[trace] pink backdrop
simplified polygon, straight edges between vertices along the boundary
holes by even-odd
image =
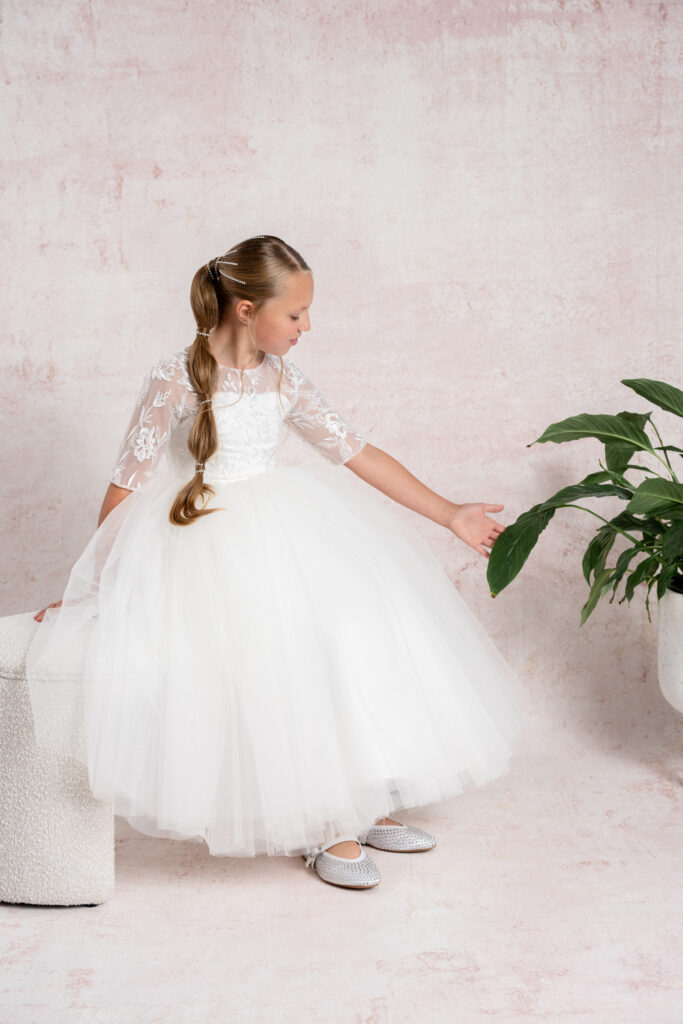
[[[153,360],[192,342],[189,285],[197,266],[252,233],[280,234],[304,254],[316,276],[311,330],[292,356],[345,418],[432,488],[455,501],[503,502],[503,523],[598,467],[599,442],[529,446],[549,423],[579,412],[644,411],[652,407],[619,383],[622,377],[652,377],[683,386],[681,257],[683,137],[681,131],[682,4],[633,2],[348,2],[327,6],[274,3],[77,2],[24,4],[12,0],[3,7],[5,245],[1,280],[5,315],[2,411],[11,443],[5,452],[2,614],[40,608],[61,596],[68,571],[94,530],[114,458],[144,373]],[[649,624],[641,588],[631,605],[602,601],[584,627],[578,621],[587,593],[580,558],[599,521],[577,509],[558,512],[518,579],[493,601],[485,580],[486,560],[435,525],[404,509],[406,523],[431,543],[451,578],[530,690],[535,728],[530,744],[539,758],[561,749],[578,763],[588,747],[612,757],[625,744],[663,759],[681,749],[682,721],[663,701],[656,682],[656,600]],[[683,444],[681,420],[654,410],[665,443]],[[315,456],[292,436],[282,461]],[[616,500],[586,503],[607,517],[624,507]]]
[[[12,117],[5,138],[6,250],[2,279],[6,290],[4,409],[13,444],[7,453],[4,614],[58,600],[69,568],[92,533],[119,442],[148,363],[192,341],[189,284],[198,265],[251,233],[281,234],[305,255],[316,276],[312,329],[292,357],[350,421],[434,489],[456,501],[500,501],[502,523],[598,466],[599,442],[527,447],[548,423],[571,414],[648,408],[619,379],[647,375],[681,384],[681,90],[677,67],[682,11],[677,5],[575,4],[463,4],[343,6],[333,14],[283,3],[274,6],[44,3],[31,10],[9,4],[4,94]],[[642,603],[599,608],[579,633],[579,610],[586,593],[579,560],[598,520],[572,509],[559,513],[517,581],[493,603],[486,588],[484,558],[407,509],[406,520],[433,543],[452,577],[519,669],[552,705],[593,701],[595,687],[615,685],[622,699],[642,700],[644,672],[651,673],[653,636]],[[662,413],[655,418],[671,444],[681,440],[680,422]],[[603,677],[619,651],[632,685]],[[308,454],[288,441],[287,458]],[[567,672],[581,681],[567,691]]]

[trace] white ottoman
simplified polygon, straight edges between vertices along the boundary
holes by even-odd
[[[33,718],[25,672],[26,653],[35,632],[41,625],[33,618],[37,611],[0,617],[0,901],[44,905],[97,905],[108,899],[114,892],[114,835],[115,819],[111,802],[94,799],[89,786],[87,767],[72,758],[59,757],[35,745]]]

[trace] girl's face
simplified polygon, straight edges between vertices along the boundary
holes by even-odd
[[[286,355],[294,345],[302,332],[310,330],[309,309],[313,299],[313,277],[311,271],[294,271],[288,275],[284,292],[277,297],[267,301],[254,317],[253,325],[256,342],[261,350],[277,355]]]

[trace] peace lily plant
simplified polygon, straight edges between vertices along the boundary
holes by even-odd
[[[677,459],[683,455],[683,449],[673,445],[664,445],[650,413],[624,412],[615,415],[579,414],[550,425],[534,443],[554,442],[561,443],[588,437],[596,438],[605,445],[604,465],[600,459],[601,471],[589,474],[579,483],[565,487],[548,499],[524,512],[498,536],[488,559],[487,580],[494,598],[517,576],[541,534],[559,508],[579,508],[600,520],[602,524],[590,541],[583,557],[583,573],[590,589],[581,611],[581,626],[585,623],[600,598],[612,591],[611,604],[623,579],[625,592],[618,603],[630,602],[639,584],[647,584],[646,607],[650,622],[649,594],[655,584],[658,601],[667,593],[683,594],[683,487],[672,466],[670,454],[681,472]],[[665,411],[683,418],[683,391],[664,382],[646,379],[625,379],[620,382]],[[608,520],[578,502],[583,498],[614,496],[625,499],[626,507],[615,517]],[[630,544],[618,556],[613,567],[606,564],[617,536],[626,537]],[[658,466],[638,465],[630,461],[635,452],[644,452],[655,460]],[[646,475],[643,479],[633,481],[625,476],[628,470]],[[655,443],[645,431],[650,427],[659,443]],[[683,607],[683,598],[676,601],[677,610]]]

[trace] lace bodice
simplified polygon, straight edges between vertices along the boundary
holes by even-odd
[[[219,365],[218,387],[212,399],[218,434],[218,449],[206,463],[204,481],[238,479],[275,467],[277,452],[287,438],[290,426],[304,439],[335,464],[344,464],[361,450],[368,442],[330,407],[315,386],[289,358],[266,353],[259,366],[243,371],[244,383],[242,396],[239,369]],[[136,401],[134,410],[118,452],[110,480],[116,485],[131,490],[138,489],[157,472],[162,459],[166,459],[168,468],[189,480],[194,473],[194,460],[186,444],[198,409],[198,398],[188,374],[189,347],[159,360],[148,371]]]

